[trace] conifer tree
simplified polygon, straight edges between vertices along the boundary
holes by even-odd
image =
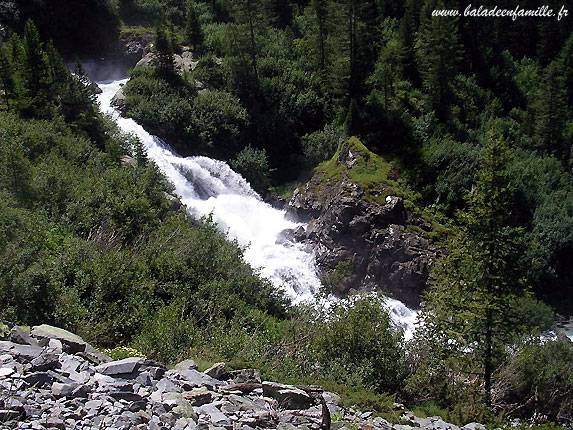
[[[311,0],[311,4],[316,18],[317,26],[317,36],[319,51],[320,60],[319,62],[321,70],[325,70],[326,66],[326,56],[325,52],[326,34],[325,26],[326,26],[327,7],[326,0]]]
[[[443,112],[450,90],[449,84],[457,74],[458,64],[461,58],[461,49],[458,43],[457,19],[450,17],[434,17],[430,15],[433,8],[431,2],[422,9],[421,16],[420,30],[415,46],[418,69],[422,79],[423,87],[428,93],[431,106],[443,117],[446,112]],[[444,8],[441,2],[435,8]]]
[[[185,34],[186,42],[190,44],[194,51],[198,50],[203,43],[204,37],[201,25],[199,19],[196,5],[193,1],[189,1],[187,5],[186,19]]]
[[[24,61],[24,73],[25,85],[34,94],[38,92],[46,83],[47,78],[46,73],[47,69],[44,55],[43,48],[37,28],[31,20],[28,20],[25,25],[24,31],[23,46],[25,54]]]
[[[169,39],[166,34],[165,30],[158,26],[155,31],[155,42],[153,48],[155,55],[154,65],[156,68],[159,75],[165,78],[173,75],[175,70],[173,53],[173,49]]]
[[[8,47],[4,45],[0,47],[0,82],[7,110],[10,110],[10,101],[14,96],[15,85],[14,78],[11,61],[10,62],[9,54],[7,51]]]
[[[569,147],[565,141],[564,132],[566,125],[567,116],[565,79],[560,70],[559,66],[559,62],[556,60],[549,64],[546,69],[543,81],[537,101],[537,111],[536,131],[535,135],[541,145],[548,153],[556,155],[560,159],[566,161],[569,157]]]
[[[503,353],[505,344],[516,331],[506,312],[513,300],[525,292],[519,262],[522,251],[516,239],[522,230],[513,227],[510,204],[511,192],[505,168],[508,160],[508,147],[494,132],[490,132],[481,159],[477,182],[467,197],[468,210],[460,215],[462,225],[460,233],[453,239],[448,249],[448,254],[437,263],[432,275],[431,285],[425,296],[425,306],[421,314],[423,325],[418,336],[431,342],[434,352],[444,359],[456,362],[458,368],[464,370],[466,375],[481,374],[484,386],[484,399],[486,404],[490,405],[493,372]]]

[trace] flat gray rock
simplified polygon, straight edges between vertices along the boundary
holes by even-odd
[[[211,389],[224,383],[196,370],[189,370],[178,372],[184,381],[192,387],[199,387],[204,386]]]
[[[69,353],[77,353],[85,350],[87,343],[80,337],[66,330],[56,327],[44,324],[42,325],[33,327],[30,333],[33,338],[37,339],[41,346],[48,346],[50,339],[57,339],[62,343],[64,350]]]
[[[178,371],[184,371],[192,369],[192,370],[196,370],[199,368],[198,367],[195,362],[191,359],[187,359],[187,360],[182,361],[175,365],[174,369]]]
[[[229,376],[229,374],[226,369],[226,364],[222,362],[218,363],[216,363],[213,365],[208,369],[203,372],[204,373],[212,378],[220,380],[225,379]]]
[[[95,368],[96,371],[102,374],[107,375],[112,375],[129,374],[135,372],[144,362],[143,358],[135,357],[130,357],[125,359],[106,363],[100,365]]]
[[[268,397],[272,397],[278,401],[280,407],[286,409],[307,409],[313,405],[314,401],[311,396],[301,389],[291,386],[265,381],[263,384],[263,394]]]

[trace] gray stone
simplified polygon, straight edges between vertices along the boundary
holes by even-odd
[[[65,422],[59,418],[55,417],[50,417],[46,419],[39,422],[44,426],[49,429],[56,429],[65,430],[66,426],[65,427]]]
[[[49,352],[45,352],[31,361],[32,371],[45,371],[54,369],[59,363],[59,356]]]
[[[112,106],[116,107],[117,108],[121,111],[125,108],[126,100],[125,91],[124,93],[123,88],[120,88],[112,98],[111,102]]]
[[[149,372],[146,371],[139,374],[135,380],[136,382],[137,383],[143,386],[149,387],[152,386],[153,381],[151,376]]]
[[[198,367],[195,362],[191,359],[187,359],[187,360],[182,361],[175,365],[174,369],[178,371],[182,371],[191,370],[189,369],[197,370]]]
[[[19,361],[31,361],[40,356],[43,352],[43,348],[35,346],[27,345],[13,344],[12,350],[16,356]]]
[[[226,369],[226,364],[221,362],[220,363],[216,363],[213,365],[208,369],[204,371],[205,374],[215,379],[222,380],[222,379],[226,379],[229,375]]]
[[[90,377],[90,376],[89,372],[85,371],[81,372],[80,372],[73,371],[69,372],[69,378],[73,381],[80,384],[85,384],[89,381]]]
[[[95,370],[100,373],[106,375],[114,375],[129,374],[135,372],[144,362],[143,358],[135,357],[130,357],[125,359],[102,364],[96,367]]]
[[[176,392],[178,393],[182,391],[181,387],[180,387],[173,383],[170,379],[166,378],[162,378],[157,384],[156,387],[155,387],[157,391],[161,393],[172,392]]]
[[[44,324],[42,325],[33,327],[31,331],[31,336],[37,339],[41,346],[48,346],[50,339],[57,339],[62,343],[64,351],[70,353],[75,353],[82,352],[85,350],[87,343],[80,337],[66,330],[56,327]]]
[[[105,401],[100,399],[93,399],[95,400],[90,400],[85,403],[85,407],[88,409],[97,410],[101,408],[105,403]]]
[[[55,397],[81,397],[86,398],[88,393],[88,386],[82,385],[75,383],[65,384],[67,383],[54,382],[51,389],[52,393]]]
[[[315,401],[304,391],[295,387],[266,381],[263,384],[263,392],[265,396],[275,398],[278,402],[280,407],[286,409],[308,409]]]
[[[10,340],[15,343],[34,346],[39,346],[37,341],[31,337],[30,332],[30,328],[23,326],[14,326],[10,332]]]
[[[15,370],[12,368],[7,367],[3,367],[1,368],[0,369],[0,378],[5,377],[7,377],[15,373]]]
[[[111,357],[108,356],[102,353],[88,344],[86,344],[85,350],[79,353],[78,355],[84,358],[92,363],[97,364],[107,363],[112,361]]]
[[[247,383],[262,383],[261,374],[258,369],[240,369],[242,370],[231,371],[230,374],[232,379],[236,384]]]
[[[191,387],[189,388],[204,386],[211,389],[224,383],[200,372],[190,369],[192,370],[188,370],[179,372],[184,381]]]
[[[474,422],[466,424],[462,428],[461,426],[461,430],[486,430],[486,426],[482,424]]]
[[[194,408],[197,413],[201,415],[207,415],[211,423],[216,426],[223,426],[221,427],[229,426],[232,424],[230,419],[212,404],[208,404],[210,405],[206,405],[196,408]]]
[[[141,396],[135,393],[130,392],[118,391],[114,391],[116,392],[112,392],[108,393],[109,396],[117,400],[124,400],[128,402],[138,402],[145,401],[145,399]]]
[[[62,354],[64,350],[62,342],[58,339],[50,339],[48,343],[48,350],[56,354]]]
[[[45,386],[51,383],[53,379],[51,375],[45,372],[37,372],[26,375],[23,380],[31,386],[40,388]]]
[[[183,397],[190,402],[191,405],[196,406],[201,406],[210,403],[213,399],[213,394],[205,387],[198,387],[200,388],[195,388],[190,391],[183,392]]]

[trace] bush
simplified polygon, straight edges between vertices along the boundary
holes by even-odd
[[[230,163],[231,167],[237,172],[241,174],[249,183],[253,189],[259,193],[263,193],[270,187],[270,170],[268,164],[266,153],[264,149],[256,149],[249,146],[240,151],[237,155]]]
[[[308,164],[313,167],[324,161],[328,160],[333,156],[340,144],[344,142],[346,138],[343,131],[343,128],[332,124],[327,124],[323,130],[317,131],[311,134],[304,135],[301,140],[302,149]]]
[[[537,339],[528,341],[521,345],[514,355],[498,370],[494,390],[494,401],[499,407],[508,412],[510,416],[527,418],[544,416],[553,421],[563,420],[570,423],[573,416],[573,343],[566,341],[545,341]]]
[[[325,376],[344,383],[367,389],[373,389],[379,392],[396,392],[401,384],[404,373],[404,354],[402,333],[394,329],[382,299],[371,295],[364,295],[336,303],[328,313],[326,320],[315,329],[317,336],[313,346],[319,363]]]

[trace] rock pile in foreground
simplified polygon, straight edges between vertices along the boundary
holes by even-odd
[[[228,372],[223,363],[219,363],[204,372],[199,372],[192,360],[181,361],[172,371],[152,361],[136,357],[113,361],[74,334],[52,326],[43,325],[32,328],[30,332],[15,326],[5,340],[0,341],[0,429],[57,429],[158,430],[162,429],[191,430],[239,429],[246,430],[261,428],[289,430],[297,428],[346,430],[357,429],[409,430],[415,426],[436,430],[459,429],[436,418],[424,419],[409,416],[410,426],[390,424],[381,418],[372,418],[370,414],[344,410],[337,406],[338,396],[313,387],[297,387],[262,381],[258,370],[248,369]],[[476,426],[467,425],[465,430],[474,430]],[[336,419],[332,423],[331,412]]]

